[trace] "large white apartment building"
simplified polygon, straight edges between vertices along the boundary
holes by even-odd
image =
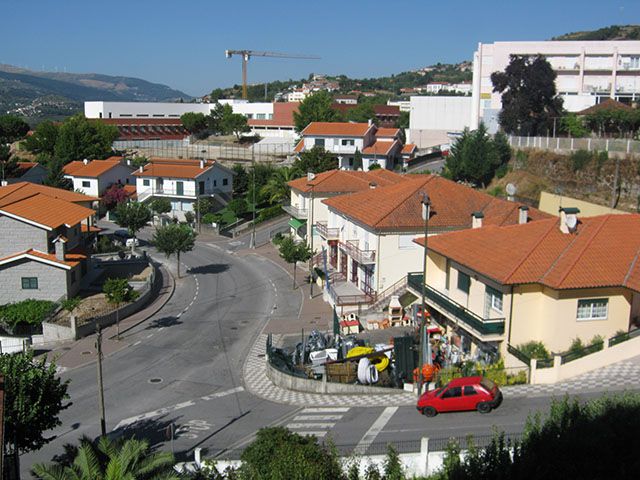
[[[558,92],[564,100],[564,107],[569,111],[580,111],[607,98],[612,98],[627,102],[638,97],[640,90],[640,41],[532,41],[530,42],[497,42],[489,44],[478,43],[478,50],[474,53],[472,107],[471,112],[470,129],[475,129],[481,120],[489,127],[490,131],[496,131],[498,124],[498,114],[501,108],[501,94],[493,92],[493,85],[490,78],[492,73],[504,70],[510,62],[510,55],[543,55],[557,73],[556,86]]]

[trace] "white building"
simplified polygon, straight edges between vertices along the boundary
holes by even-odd
[[[134,173],[136,180],[136,189],[138,201],[144,202],[154,197],[169,198],[172,208],[171,215],[183,221],[185,217],[185,212],[193,212],[196,199],[205,197],[214,199],[221,205],[225,205],[231,197],[233,186],[233,172],[215,161],[172,159],[152,159],[152,161]]]
[[[510,62],[510,55],[543,55],[557,74],[556,89],[564,101],[564,108],[570,111],[579,111],[595,104],[606,98],[613,98],[620,101],[635,99],[640,91],[640,41],[539,41],[535,42],[497,42],[490,44],[479,43],[478,49],[474,54],[472,107],[470,125],[473,130],[482,120],[492,132],[498,128],[498,114],[501,109],[501,94],[493,92],[493,85],[490,78],[492,73],[504,70]]]
[[[438,147],[451,143],[451,138],[469,126],[469,121],[472,108],[472,97],[464,96],[411,96],[410,101],[410,120],[407,141],[415,144],[420,148],[427,148]]]
[[[410,101],[404,100],[397,101],[387,100],[387,105],[391,106],[395,106],[399,107],[400,111],[403,112],[409,112],[410,110]]]
[[[125,185],[134,183],[133,168],[123,162],[123,157],[110,157],[105,160],[93,160],[73,161],[64,166],[63,170],[65,178],[70,179],[73,183],[74,190],[90,196],[99,197],[113,184],[120,184]]]

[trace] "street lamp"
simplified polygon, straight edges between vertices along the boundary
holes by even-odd
[[[423,265],[423,279],[421,287],[421,315],[419,333],[420,342],[419,359],[419,372],[418,395],[422,394],[422,389],[424,380],[423,375],[423,365],[425,361],[424,354],[425,342],[428,347],[428,340],[425,339],[426,309],[426,284],[427,262],[428,224],[431,208],[431,201],[426,192],[423,192],[421,200],[422,213],[422,217],[424,221],[424,242]],[[431,359],[427,357],[426,361],[431,363]]]
[[[314,200],[313,196],[314,190],[314,184],[312,183],[315,178],[315,174],[311,172],[307,172],[307,185],[311,187],[310,202],[310,242],[311,256],[309,262],[309,271],[310,293],[310,298],[313,299],[313,245],[314,235],[313,228]]]

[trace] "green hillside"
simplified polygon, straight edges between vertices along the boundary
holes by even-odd
[[[591,31],[583,31],[570,33],[551,38],[553,40],[640,40],[640,25],[611,25],[613,26],[605,27]]]

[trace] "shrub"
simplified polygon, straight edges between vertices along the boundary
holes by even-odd
[[[575,354],[580,353],[584,350],[585,346],[580,338],[575,338],[572,342],[568,350],[568,353],[573,353]]]
[[[216,222],[216,216],[212,213],[207,213],[201,218],[201,222],[205,224],[211,224]]]
[[[43,300],[28,299],[20,302],[0,306],[0,317],[12,328],[20,324],[37,325],[41,324],[42,322],[53,309],[56,305],[55,302]]]
[[[630,337],[629,333],[627,331],[623,330],[620,330],[616,331],[612,338],[614,339],[610,341],[610,346],[623,342],[629,339]]]
[[[551,359],[551,355],[550,353],[542,342],[531,341],[524,344],[517,346],[517,349],[521,351],[525,355],[530,358],[536,358],[534,359],[544,360]]]
[[[509,168],[507,164],[503,164],[496,169],[496,177],[499,179],[503,178],[509,172]]]
[[[506,385],[513,385],[526,384],[527,382],[527,374],[525,370],[522,370],[516,374],[508,374],[507,377],[507,381]]]
[[[280,215],[283,211],[281,205],[277,205],[269,207],[261,209],[256,219],[256,223],[264,222],[265,221],[276,217]]]
[[[593,154],[591,152],[584,150],[579,150],[571,154],[571,158],[572,166],[573,171],[576,172],[585,168],[593,158]]]
[[[488,194],[496,197],[500,197],[505,195],[505,191],[503,187],[499,185],[492,188],[488,191]]]
[[[114,243],[114,241],[105,235],[100,235],[96,247],[96,253],[113,253],[118,252],[124,250],[122,246]]]
[[[61,305],[63,309],[69,311],[67,312],[72,312],[81,302],[81,298],[77,296],[76,297],[68,298],[62,301]]]
[[[194,222],[195,216],[193,212],[188,211],[186,212],[185,213],[185,220],[188,224],[192,224]]]
[[[273,237],[272,242],[275,246],[279,246],[282,242],[285,237],[282,233],[278,233]]]

